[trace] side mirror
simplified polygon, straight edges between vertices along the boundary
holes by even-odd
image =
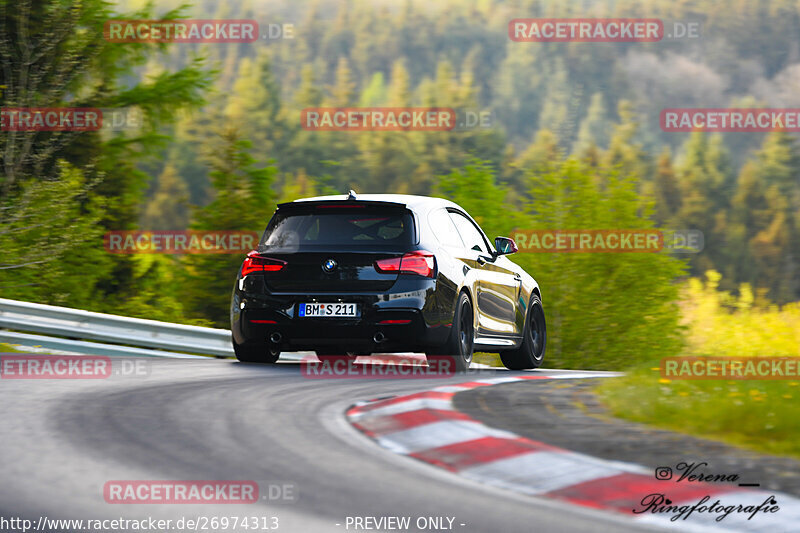
[[[518,248],[514,241],[510,238],[504,237],[496,237],[494,243],[497,251],[497,255],[506,255],[516,253],[518,250]]]

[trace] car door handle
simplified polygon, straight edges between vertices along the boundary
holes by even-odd
[[[521,281],[522,279],[520,275],[515,274],[514,276],[514,280],[517,281]]]

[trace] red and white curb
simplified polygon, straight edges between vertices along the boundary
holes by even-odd
[[[687,531],[734,531],[774,533],[800,531],[800,500],[786,494],[747,489],[734,485],[685,481],[680,482],[655,479],[653,470],[631,463],[605,460],[555,447],[488,426],[455,409],[452,399],[456,393],[478,387],[528,380],[608,377],[611,373],[575,372],[484,379],[437,388],[415,394],[358,403],[346,412],[350,423],[381,446],[393,452],[411,457],[473,480],[520,493],[559,500],[573,504],[626,515],[638,523]],[[720,521],[715,521],[724,513],[694,511],[685,519],[671,520],[677,512],[633,513],[646,508],[642,499],[652,494],[664,494],[672,506],[693,506],[706,496],[710,499],[703,505],[710,506],[718,499],[721,506],[757,507],[772,495],[780,509],[770,514],[759,511],[749,520],[750,513],[733,511]]]

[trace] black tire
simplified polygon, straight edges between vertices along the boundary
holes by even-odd
[[[234,340],[233,346],[236,357],[240,362],[249,363],[272,364],[276,362],[280,356],[280,350],[264,344],[246,345],[239,345]]]
[[[544,312],[539,296],[534,293],[531,298],[523,331],[523,341],[520,348],[500,353],[501,360],[508,369],[515,370],[534,369],[541,366],[545,354],[546,344],[546,328]]]
[[[468,370],[472,360],[474,345],[474,325],[472,304],[466,293],[461,292],[458,298],[450,334],[447,341],[440,349],[426,352],[428,361],[446,358],[451,362],[456,372],[464,372]],[[447,368],[440,365],[439,368],[443,370]]]

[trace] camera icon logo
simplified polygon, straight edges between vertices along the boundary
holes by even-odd
[[[655,468],[655,478],[658,480],[668,480],[672,479],[673,473],[671,467],[662,467]]]

